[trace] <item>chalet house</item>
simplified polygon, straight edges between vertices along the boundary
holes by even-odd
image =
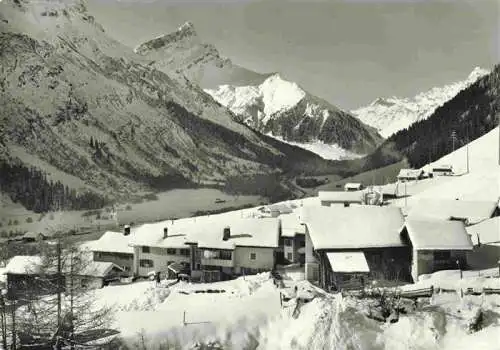
[[[427,218],[445,220],[454,220],[463,221],[467,226],[499,215],[498,205],[496,201],[472,201],[445,199],[429,198],[422,198],[413,204],[408,213],[408,217],[413,218]]]
[[[363,203],[363,197],[364,193],[361,191],[318,191],[318,197],[320,201],[322,206],[327,206],[338,205],[347,207],[351,205],[358,205]]]
[[[404,223],[404,219],[400,209],[395,207],[359,206],[348,208],[340,206],[314,208],[310,207],[303,208],[301,219],[306,228],[306,244],[305,271],[306,279],[312,282],[316,282],[323,288],[329,290],[336,290],[360,286],[372,280],[391,280],[410,281],[411,250],[401,238],[400,233]]]
[[[474,246],[473,250],[467,253],[467,262],[470,267],[476,269],[484,269],[498,266],[498,261],[500,257],[500,217],[498,216],[493,218],[485,220],[477,224],[467,227],[466,229],[471,239]]]
[[[275,218],[242,218],[231,213],[182,219],[155,224],[144,225],[138,228],[131,243],[134,248],[134,273],[139,276],[146,276],[152,271],[169,273],[168,270],[178,272],[180,264],[184,267],[183,272],[190,274],[193,279],[199,279],[206,282],[228,279],[234,276],[272,270],[275,266],[279,235],[279,220]]]
[[[363,190],[364,187],[363,186],[361,183],[346,183],[344,186],[344,190],[347,191],[358,191]]]
[[[424,178],[424,171],[420,169],[401,169],[398,175],[397,176],[398,181],[404,182],[407,181],[413,181],[420,180]]]
[[[182,224],[184,219],[179,220],[174,220],[151,224],[146,224],[138,227],[136,231],[132,233],[132,237],[129,244],[133,248],[134,254],[133,266],[132,271],[135,276],[147,277],[150,272],[159,272],[170,276],[189,271],[189,267],[191,262],[191,248],[187,243],[187,232],[191,229]],[[179,268],[180,264],[184,268]]]
[[[117,232],[107,231],[97,240],[93,241],[86,246],[92,252],[94,261],[99,262],[106,262],[113,263],[118,266],[126,272],[132,271],[134,256],[134,249],[129,245],[130,241],[130,234],[129,227],[126,226],[123,233]]]
[[[434,176],[446,176],[453,175],[453,167],[450,165],[435,165],[437,166],[433,166],[431,172],[433,175]]]
[[[43,262],[41,256],[14,256],[9,261],[5,269],[7,289],[7,294],[8,298],[21,298],[34,293],[41,295],[55,293],[56,279],[55,269],[52,271],[45,271],[44,278],[39,278],[42,272],[43,266]]]
[[[280,241],[277,256],[278,263],[282,263],[289,264],[296,263],[305,264],[305,226],[301,224],[299,217],[299,212],[298,210],[293,213],[280,216]]]
[[[432,220],[431,219],[408,219],[404,227],[401,232],[403,239],[408,245],[412,247],[412,279],[417,282],[419,276],[423,274],[429,274],[440,270],[455,269],[459,268],[463,269],[467,267],[466,253],[472,250],[472,243],[470,238],[465,229],[464,223],[460,221]]]

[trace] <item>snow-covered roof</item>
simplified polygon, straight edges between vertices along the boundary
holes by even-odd
[[[303,208],[302,221],[306,226],[315,250],[326,249],[336,249],[382,247],[386,247],[403,246],[399,233],[404,224],[404,219],[401,210],[396,207],[362,206],[349,207],[335,206],[331,207]]]
[[[447,199],[422,198],[414,203],[408,212],[408,216],[414,218],[432,218],[444,220],[448,220],[452,218],[463,219],[467,219],[471,223],[475,223],[490,218],[496,209],[498,204],[494,201],[471,201]]]
[[[370,272],[370,270],[365,256],[363,252],[330,252],[326,254],[333,272]]]
[[[489,219],[468,227],[465,229],[470,236],[474,245],[483,244],[496,243],[500,242],[500,217],[496,217]]]
[[[207,248],[211,248],[230,249],[226,247],[236,246],[278,247],[279,234],[279,218],[242,218],[240,214],[232,213],[219,214],[165,221],[153,224],[148,224],[138,227],[132,234],[130,245],[161,247],[164,248],[187,248],[187,243],[197,243]],[[222,241],[223,231],[225,227],[229,227],[231,231],[231,238],[227,241]],[[164,239],[164,228],[168,228],[168,236]]]
[[[120,232],[107,231],[97,240],[93,241],[86,246],[86,248],[92,251],[97,252],[101,252],[124,253],[133,254],[133,248],[129,244],[131,239],[131,235],[126,236]]]
[[[4,273],[11,274],[36,274],[40,273],[41,268],[42,264],[42,258],[39,256],[24,256],[18,255],[20,256],[15,256],[11,258],[5,269]]]
[[[344,188],[349,189],[358,189],[362,188],[362,184],[360,183],[346,183],[344,186]]]
[[[282,233],[280,234],[284,237],[294,237],[298,234],[305,234],[305,226],[301,224],[299,217],[300,210],[296,210],[290,214],[284,214],[280,215],[279,219],[281,220],[281,227]]]
[[[460,221],[434,220],[408,219],[406,223],[406,228],[413,247],[418,250],[471,250],[473,246],[470,238],[465,229],[465,225]]]
[[[81,271],[78,271],[78,275],[84,276],[101,277],[106,277],[110,273],[113,268],[120,269],[118,270],[123,271],[123,268],[113,263],[109,262],[103,262],[91,261],[83,267]]]
[[[319,191],[318,196],[321,201],[336,203],[362,203],[363,193],[362,191]]]
[[[420,176],[422,175],[423,171],[422,169],[401,169],[397,177],[400,178],[412,178],[416,179]]]

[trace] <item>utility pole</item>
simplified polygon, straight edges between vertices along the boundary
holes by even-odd
[[[452,152],[454,152],[455,148],[455,146],[456,132],[454,129],[451,134],[452,142]]]
[[[57,349],[61,349],[62,347],[59,339],[59,335],[61,327],[61,308],[62,300],[61,302],[62,292],[62,269],[61,264],[62,266],[61,257],[61,241],[58,237],[56,253],[57,255],[57,288],[57,334],[56,332]]]

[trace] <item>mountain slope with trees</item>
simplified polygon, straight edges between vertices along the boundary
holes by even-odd
[[[436,160],[458,148],[483,135],[499,125],[500,113],[500,65],[497,64],[490,74],[480,78],[474,83],[460,92],[452,99],[437,109],[429,118],[418,122],[405,129],[399,131],[387,139],[375,152],[363,160],[365,170],[373,169],[379,167],[383,164],[387,165],[406,159],[412,167],[419,168],[426,164]]]

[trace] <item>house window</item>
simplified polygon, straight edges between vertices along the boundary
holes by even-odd
[[[232,252],[230,251],[223,250],[219,252],[219,259],[224,260],[231,260],[232,258]]]
[[[250,260],[256,260],[256,253],[250,253]]]
[[[288,252],[287,255],[287,259],[290,261],[294,260],[293,259],[293,254],[290,252]]]
[[[189,256],[190,254],[190,250],[188,249],[180,249],[180,255],[185,256]]]
[[[153,268],[154,266],[153,260],[147,259],[140,259],[139,264],[140,262],[140,267],[145,268]]]
[[[292,246],[292,240],[290,239],[285,239],[284,241],[284,245],[287,246]]]
[[[300,241],[299,245],[300,243],[300,247],[305,247],[305,241]]]
[[[167,248],[167,255],[176,255],[176,249],[174,248]]]
[[[143,246],[142,249],[142,253],[150,253],[150,247],[148,246]]]

